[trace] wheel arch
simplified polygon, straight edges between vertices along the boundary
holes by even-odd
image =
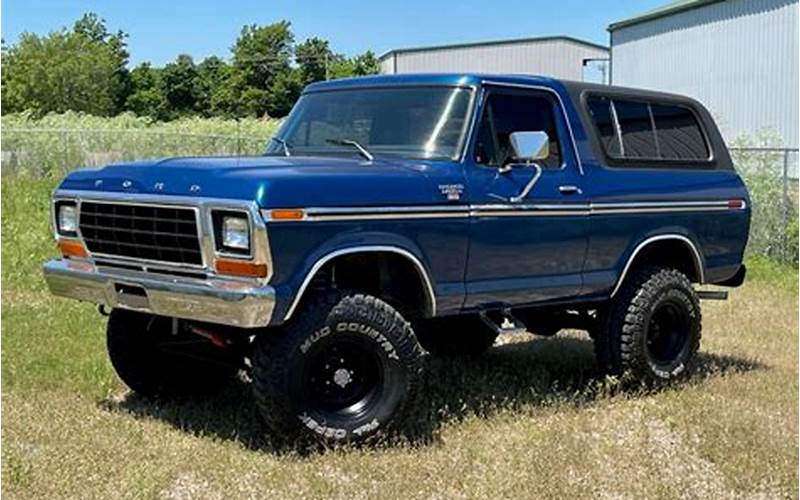
[[[399,257],[412,266],[416,272],[425,295],[425,308],[424,313],[426,317],[432,317],[436,315],[436,298],[434,290],[434,283],[427,268],[415,253],[403,247],[395,245],[387,245],[371,244],[369,245],[359,245],[332,250],[317,258],[314,263],[306,273],[304,278],[296,292],[289,307],[283,317],[284,322],[289,320],[297,309],[308,291],[309,285],[325,266],[345,257],[351,257],[361,255],[387,254]]]
[[[612,298],[616,295],[624,282],[627,275],[636,263],[647,260],[648,256],[658,255],[659,251],[670,247],[683,249],[684,253],[680,255],[671,255],[670,261],[679,263],[678,268],[686,273],[692,281],[701,284],[705,282],[705,272],[702,255],[693,240],[684,234],[674,233],[664,233],[650,236],[639,242],[629,255],[625,265],[614,286],[611,293]],[[686,255],[691,255],[692,267],[687,266],[685,262]]]

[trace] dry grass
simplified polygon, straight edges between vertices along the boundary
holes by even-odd
[[[704,338],[699,373],[678,386],[658,391],[619,390],[613,381],[597,379],[590,341],[576,332],[547,340],[515,335],[478,360],[429,360],[428,385],[418,440],[393,446],[307,453],[269,448],[261,437],[246,384],[235,382],[214,398],[168,403],[149,402],[128,392],[115,377],[105,357],[102,318],[88,305],[47,297],[36,267],[52,250],[38,233],[42,227],[32,217],[45,217],[47,187],[27,186],[23,193],[12,191],[3,179],[3,234],[2,431],[2,493],[10,498],[112,497],[207,498],[249,497],[420,498],[527,498],[544,497],[673,498],[726,497],[797,498],[798,429],[797,272],[758,262],[746,286],[733,292],[730,302],[704,302]],[[28,237],[24,228],[35,228],[37,235]]]

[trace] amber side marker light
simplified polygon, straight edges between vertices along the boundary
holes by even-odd
[[[82,243],[78,241],[74,240],[69,240],[61,239],[57,241],[57,244],[61,253],[65,257],[73,257],[84,258],[88,257],[88,253]]]
[[[267,276],[267,268],[266,264],[259,264],[245,261],[228,259],[217,259],[215,263],[215,268],[218,273],[223,274],[250,277],[263,278]]]
[[[300,209],[275,209],[270,212],[270,215],[273,220],[302,220],[305,216],[304,210]]]
[[[731,209],[742,209],[746,206],[744,200],[740,199],[735,199],[733,200],[729,200],[728,203],[728,208]]]

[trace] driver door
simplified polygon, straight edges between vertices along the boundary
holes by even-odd
[[[486,88],[477,130],[466,169],[472,211],[469,255],[466,274],[466,309],[492,305],[516,306],[574,297],[580,294],[582,286],[582,270],[587,249],[587,235],[588,201],[581,186],[583,178],[579,170],[563,111],[555,95],[547,90],[497,87]],[[515,161],[509,138],[511,132],[545,131],[550,139],[548,157],[538,162],[543,171],[525,198],[517,202],[509,201],[513,197],[519,195],[536,174],[535,167]]]

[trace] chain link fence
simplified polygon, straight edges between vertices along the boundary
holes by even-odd
[[[750,234],[747,251],[753,255],[763,255],[783,262],[798,263],[798,148],[775,148],[737,147],[729,149],[735,166],[746,183],[751,199],[752,217]]]
[[[206,155],[258,155],[265,150],[268,138],[238,135],[215,135],[167,132],[137,129],[73,129],[14,128],[2,130],[2,158],[1,167],[3,175],[18,174],[36,177],[60,177],[78,166],[99,166],[116,162],[175,156]],[[752,202],[753,215],[748,250],[749,254],[766,256],[780,261],[798,263],[798,149],[779,148],[735,147],[730,149],[736,167],[748,186]]]
[[[256,155],[265,151],[268,136],[260,137],[237,135],[218,135],[166,132],[137,129],[48,129],[42,128],[20,129],[2,129],[2,174],[16,173],[37,177],[62,176],[78,166],[93,167],[117,162],[177,156],[205,156]]]

